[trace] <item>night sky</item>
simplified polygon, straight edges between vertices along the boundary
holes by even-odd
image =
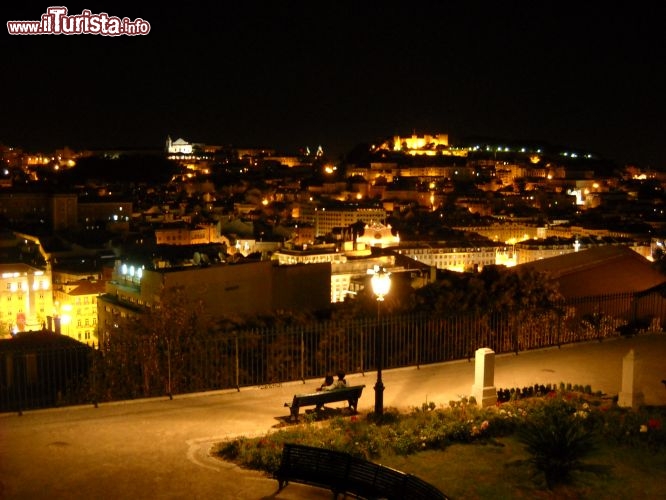
[[[4,22],[11,20],[38,20],[52,3],[30,2],[23,6],[2,6],[0,142],[32,150],[69,146],[75,148],[162,148],[167,135],[210,144],[273,147],[285,152],[320,145],[335,158],[361,143],[396,134],[448,133],[452,142],[478,136],[506,140],[541,141],[591,151],[616,161],[666,169],[665,123],[666,99],[666,23],[657,2],[632,2],[620,10],[602,2],[430,2],[316,1],[303,2],[246,0],[209,2],[111,2],[63,3],[73,15],[83,10],[149,21],[152,31],[146,36],[109,37],[90,35],[9,36]]]

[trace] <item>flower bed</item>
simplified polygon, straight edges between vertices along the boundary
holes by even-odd
[[[454,443],[488,443],[499,437],[511,435],[520,435],[538,470],[549,467],[569,467],[574,469],[582,464],[582,459],[594,450],[594,442],[599,439],[611,440],[621,446],[645,446],[652,449],[663,449],[666,444],[666,438],[662,423],[665,415],[664,408],[646,408],[636,411],[619,408],[614,400],[581,386],[562,385],[556,389],[538,385],[531,398],[528,391],[492,407],[480,408],[472,398],[449,402],[448,407],[430,403],[401,412],[394,408],[387,408],[380,419],[372,413],[347,417],[336,417],[324,422],[318,422],[306,415],[302,423],[272,431],[263,436],[252,438],[241,437],[218,444],[214,452],[219,457],[245,467],[274,473],[279,465],[282,445],[289,442],[337,450],[368,460],[377,460],[386,454],[407,455],[421,451],[443,449]],[[550,457],[561,453],[568,454],[563,466],[559,461],[553,466]],[[543,465],[544,460],[552,465]],[[546,429],[553,432],[542,433]]]

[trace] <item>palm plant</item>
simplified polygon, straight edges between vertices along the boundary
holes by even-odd
[[[526,461],[536,467],[538,471],[544,474],[547,485],[549,489],[570,480],[572,472],[584,470],[592,471],[597,470],[595,466],[585,464],[582,460],[594,452],[596,448],[595,443],[596,437],[592,430],[586,428],[585,421],[586,413],[578,411],[564,400],[554,399],[546,402],[525,421],[517,430],[516,438],[525,446],[530,458]]]

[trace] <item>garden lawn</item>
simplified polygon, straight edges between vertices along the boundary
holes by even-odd
[[[597,451],[584,462],[608,467],[608,473],[600,475],[589,472],[577,472],[573,474],[573,484],[557,486],[552,492],[546,488],[545,481],[527,465],[516,463],[527,458],[523,446],[512,436],[496,439],[496,444],[452,444],[444,450],[430,450],[406,456],[398,455],[386,455],[376,462],[417,476],[433,484],[453,499],[490,499],[494,500],[533,499],[595,499],[609,498],[637,500],[642,499],[649,500],[666,498],[666,449],[654,452],[641,448],[627,447],[609,443],[601,444]]]

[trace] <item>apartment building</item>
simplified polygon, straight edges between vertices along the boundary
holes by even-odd
[[[0,337],[7,337],[19,332],[43,330],[47,325],[47,316],[53,313],[53,299],[51,287],[51,273],[49,269],[44,270],[20,263],[11,263],[9,264],[0,264]]]
[[[496,265],[499,252],[503,251],[504,246],[451,246],[443,243],[405,242],[393,249],[397,253],[411,258],[423,264],[437,268],[460,272],[481,270],[485,265]]]
[[[77,215],[78,211],[77,195],[73,193],[55,193],[37,190],[21,191],[15,189],[11,191],[0,191],[0,216],[4,217],[10,224],[32,224],[55,230],[60,230],[74,227],[78,221]]]
[[[225,316],[268,314],[277,310],[319,310],[329,306],[331,266],[329,262],[310,265],[280,266],[268,260],[235,264],[220,264],[200,267],[194,266],[150,270],[141,266],[117,260],[111,279],[106,285],[105,293],[98,298],[98,333],[101,342],[110,337],[123,319],[139,316],[148,310],[158,310],[163,306],[162,302],[169,291],[178,289],[187,295],[187,304],[200,304],[208,319],[213,319]]]
[[[384,222],[386,218],[386,210],[382,207],[371,207],[352,206],[348,207],[319,207],[315,210],[313,223],[316,236],[324,236],[333,232],[334,228],[348,227],[356,223],[360,220],[366,223],[377,222]]]
[[[81,280],[67,283],[59,286],[54,292],[54,331],[90,346],[99,346],[99,341],[97,331],[97,321],[98,317],[97,304],[97,299],[105,290],[105,282],[100,280]]]

